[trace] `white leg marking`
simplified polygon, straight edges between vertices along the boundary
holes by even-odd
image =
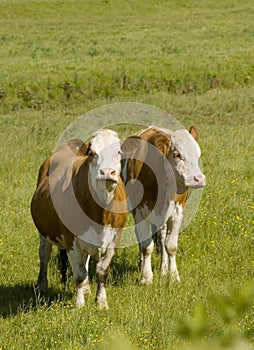
[[[180,279],[176,262],[176,256],[179,230],[182,222],[183,217],[182,206],[180,205],[176,205],[175,212],[173,216],[168,220],[167,225],[167,234],[165,242],[165,247],[169,256],[170,262],[170,272],[173,280],[178,281],[179,283]]]
[[[87,289],[88,279],[88,272],[87,267],[88,265],[87,260],[89,259],[89,255],[83,252],[81,245],[78,239],[73,240],[73,249],[68,252],[68,256],[71,267],[72,267],[73,275],[74,282],[76,286],[76,306],[81,307],[84,305],[84,293]]]
[[[169,259],[168,254],[165,247],[165,242],[167,231],[167,226],[168,225],[164,224],[157,234],[159,235],[161,250],[161,276],[164,276],[168,274],[169,268]]]
[[[96,266],[96,273],[98,284],[98,286],[96,296],[96,301],[100,309],[108,309],[107,297],[106,292],[106,283],[109,271],[110,264],[113,256],[114,254],[114,250],[113,248],[110,248],[106,249],[105,254],[101,257]]]
[[[89,276],[87,275],[86,279],[84,281],[84,285],[83,289],[84,295],[91,295],[91,290],[89,282]],[[89,267],[90,255],[88,255],[87,258],[85,265],[86,270],[87,272],[89,271]]]
[[[151,256],[153,251],[154,243],[152,239],[150,243],[146,248],[142,249],[143,261],[141,269],[141,279],[140,284],[143,285],[151,285],[153,280],[153,274],[151,264]]]
[[[43,235],[39,234],[40,238],[39,253],[40,265],[40,269],[36,287],[39,293],[43,293],[47,292],[48,288],[47,272],[48,264],[48,263],[50,259],[52,248],[52,244],[46,240],[46,239]]]
[[[152,238],[151,227],[150,223],[144,220],[140,211],[137,210],[134,217],[136,225],[135,230],[136,236],[139,244],[140,254],[141,279],[140,282],[141,285],[148,285],[152,284],[153,274],[151,264],[151,256],[153,251],[154,243]]]

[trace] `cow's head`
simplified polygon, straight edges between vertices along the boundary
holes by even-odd
[[[195,189],[205,187],[206,179],[199,166],[198,162],[201,155],[201,151],[197,141],[198,136],[198,132],[196,128],[192,126],[189,132],[185,129],[181,129],[174,132],[173,133],[170,138],[171,140],[171,149],[169,153],[168,158],[172,167],[174,171],[178,193],[183,193],[187,188],[191,188]]]
[[[120,141],[118,137],[116,132],[106,129],[101,129],[94,135],[90,142],[86,153],[90,157],[89,172],[89,179],[93,190],[98,198],[102,203],[109,204],[113,198],[115,189],[119,180],[121,168],[121,152]]]

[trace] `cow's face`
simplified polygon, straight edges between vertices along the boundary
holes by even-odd
[[[198,163],[201,153],[199,145],[193,137],[187,130],[182,129],[174,132],[171,137],[171,150],[168,158],[173,169],[175,176],[177,188],[178,193],[182,193],[188,188],[201,188],[205,186],[206,179],[200,168]]]
[[[115,189],[119,180],[121,168],[121,154],[120,141],[118,137],[116,132],[111,130],[103,129],[96,133],[94,137],[90,142],[89,150],[88,154],[91,158],[89,169],[89,174],[90,182],[100,201],[107,204],[113,199]]]

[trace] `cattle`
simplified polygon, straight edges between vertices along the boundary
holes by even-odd
[[[133,215],[135,223],[135,231],[140,251],[141,285],[152,284],[153,275],[151,264],[151,256],[154,245],[152,236],[154,232],[159,231],[162,245],[161,275],[167,274],[169,267],[172,279],[180,281],[176,263],[176,256],[178,236],[183,216],[183,209],[191,190],[204,187],[206,179],[198,164],[201,153],[200,148],[197,142],[198,132],[196,127],[192,126],[189,131],[182,129],[174,131],[152,126],[128,137],[123,141],[122,148],[124,156],[122,162],[122,177],[127,191],[129,208]]]
[[[88,267],[90,255],[96,258],[96,274],[98,285],[96,296],[96,302],[100,308],[108,308],[106,292],[106,282],[112,257],[119,241],[121,233],[126,221],[127,213],[126,190],[120,177],[121,167],[121,154],[120,141],[116,132],[106,129],[100,129],[87,144],[77,139],[70,140],[59,147],[40,167],[36,189],[31,202],[31,214],[40,236],[39,254],[40,264],[40,269],[36,287],[39,293],[46,293],[48,287],[47,268],[53,244],[60,249],[67,252],[69,262],[72,269],[74,282],[76,286],[76,306],[84,306],[84,294],[91,294],[88,278]]]

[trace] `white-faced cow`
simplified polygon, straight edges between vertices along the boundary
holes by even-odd
[[[39,249],[40,269],[37,286],[39,292],[45,292],[48,286],[47,275],[47,268],[53,244],[60,249],[66,249],[69,261],[72,268],[74,280],[76,287],[76,304],[81,307],[84,303],[84,294],[90,294],[90,288],[88,278],[88,264],[90,255],[95,256],[97,261],[96,270],[98,285],[96,300],[100,308],[108,308],[105,286],[111,260],[118,242],[127,217],[126,191],[120,177],[121,167],[121,154],[120,141],[116,133],[111,130],[102,129],[96,133],[89,143],[85,144],[80,140],[71,140],[59,147],[42,165],[39,172],[37,187],[31,203],[31,211],[34,222],[40,234],[40,245]]]
[[[183,208],[191,189],[201,188],[205,186],[205,178],[198,164],[201,153],[199,146],[196,141],[198,134],[197,130],[193,125],[189,131],[181,129],[174,132],[153,126],[125,139],[122,145],[122,149],[125,157],[122,162],[122,177],[126,187],[129,205],[135,220],[135,231],[140,249],[141,285],[151,284],[153,276],[151,265],[151,256],[154,244],[152,236],[152,228],[156,227],[155,232],[159,229],[162,243],[162,256],[161,271],[162,275],[166,274],[169,267],[172,277],[176,280],[180,280],[176,263],[176,254],[179,230],[183,216]]]

